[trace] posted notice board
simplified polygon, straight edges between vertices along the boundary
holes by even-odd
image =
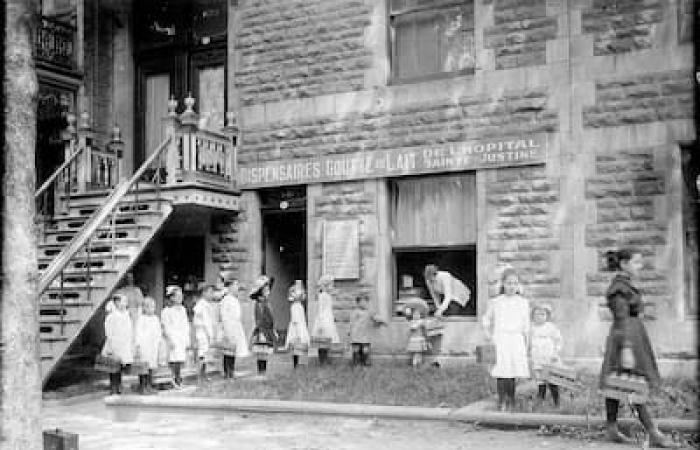
[[[359,221],[360,220],[327,220],[323,222],[322,260],[323,268],[323,273],[328,275],[334,279],[358,279],[360,275]]]

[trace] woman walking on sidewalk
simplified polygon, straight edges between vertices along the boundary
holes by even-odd
[[[652,392],[660,388],[660,376],[655,357],[649,338],[639,315],[642,311],[642,302],[639,290],[633,286],[631,280],[638,275],[643,266],[643,262],[641,253],[627,249],[616,251],[610,251],[606,253],[608,270],[617,272],[606,293],[607,305],[613,316],[613,321],[606,341],[600,379],[600,388],[604,390],[609,388],[607,380],[610,375],[632,375],[644,377]],[[635,404],[634,407],[641,422],[649,434],[650,444],[655,447],[668,448],[675,448],[679,446],[660,433],[651,418],[648,408],[643,404]],[[618,399],[605,397],[607,429],[607,437],[614,442],[628,443],[632,440],[620,432],[617,427]]]

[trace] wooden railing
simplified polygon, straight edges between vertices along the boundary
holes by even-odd
[[[150,156],[129,179],[119,184],[108,197],[102,207],[93,213],[80,230],[63,250],[54,259],[40,277],[38,288],[38,293],[43,293],[47,288],[57,277],[61,276],[60,286],[63,286],[63,272],[69,263],[81,250],[86,249],[89,258],[90,244],[99,228],[108,225],[114,226],[118,212],[125,210],[121,207],[125,202],[125,197],[132,192],[135,196],[130,204],[137,208],[138,200],[139,184],[144,173],[150,168],[155,168],[154,173],[158,174],[162,172],[157,169],[165,165],[165,154],[172,138],[168,136]],[[160,200],[160,180],[156,180],[156,200]],[[110,232],[112,242],[116,237],[116,233]],[[90,284],[89,270],[86,278]]]
[[[39,220],[50,220],[56,213],[66,213],[69,209],[72,194],[86,192],[90,190],[109,190],[118,184],[123,171],[120,167],[122,162],[123,142],[121,141],[119,128],[115,126],[112,132],[111,140],[101,147],[97,146],[94,141],[87,113],[82,113],[79,125],[76,129],[76,117],[72,113],[67,115],[67,127],[63,134],[65,149],[64,162],[46,179],[35,193],[36,211]]]
[[[189,182],[202,183],[228,189],[235,189],[237,129],[233,113],[226,113],[227,123],[221,132],[201,127],[199,123],[199,117],[193,108],[196,99],[189,96],[184,99],[185,111],[178,116],[174,111],[178,104],[173,97],[169,102],[168,126],[167,133],[174,138],[171,144],[174,147],[168,162],[168,183]]]
[[[37,60],[44,61],[62,67],[70,69],[76,69],[75,47],[76,27],[69,24],[46,17],[41,17],[40,23],[36,30],[35,53]]]
[[[79,146],[75,126],[75,115],[69,114],[67,118],[68,126],[63,135],[66,159],[42,184],[35,193],[35,199],[37,216],[40,221],[49,219],[54,216],[57,212],[64,212],[69,205],[70,199],[70,194],[77,184],[78,161],[82,158],[85,147]]]

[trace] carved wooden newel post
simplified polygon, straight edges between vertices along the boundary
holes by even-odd
[[[190,94],[184,99],[185,109],[181,115],[180,120],[182,135],[182,158],[183,178],[186,180],[193,180],[196,173],[197,167],[197,134],[199,117],[193,108],[196,101]]]
[[[84,111],[80,116],[80,120],[78,126],[78,147],[84,149],[81,155],[78,159],[78,171],[77,175],[78,181],[77,185],[78,192],[85,192],[90,189],[92,178],[92,151],[91,147],[93,142],[93,135],[90,123],[90,118],[88,112]]]
[[[179,142],[180,130],[180,123],[176,111],[178,103],[173,95],[168,102],[168,115],[163,120],[165,123],[165,134],[171,138],[169,147],[166,151],[166,183],[171,184],[175,183],[177,174],[180,170]]]
[[[228,111],[225,116],[226,118],[226,125],[222,128],[222,132],[228,136],[231,141],[232,149],[226,161],[226,165],[225,176],[231,181],[231,187],[236,187],[237,167],[237,146],[239,131],[236,116],[233,111]]]
[[[111,139],[109,145],[110,150],[115,154],[117,161],[114,169],[116,173],[112,172],[113,174],[112,184],[115,185],[126,179],[128,174],[125,173],[123,156],[124,148],[124,143],[121,138],[121,129],[115,124],[112,130]]]

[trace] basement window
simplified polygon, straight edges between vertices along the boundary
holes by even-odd
[[[391,77],[393,82],[412,82],[435,78],[473,73],[475,66],[474,33],[474,9],[473,0],[390,0],[388,13],[391,66]]]
[[[475,174],[468,174],[422,177],[409,177],[392,180],[390,188],[391,196],[392,249],[394,268],[393,284],[394,290],[394,315],[401,316],[405,311],[404,302],[411,297],[424,298],[430,307],[430,315],[434,314],[437,307],[426,285],[424,274],[425,267],[430,264],[436,265],[438,270],[447,272],[470,291],[471,301],[463,307],[453,302],[445,312],[444,316],[475,316],[477,311],[477,271]]]

